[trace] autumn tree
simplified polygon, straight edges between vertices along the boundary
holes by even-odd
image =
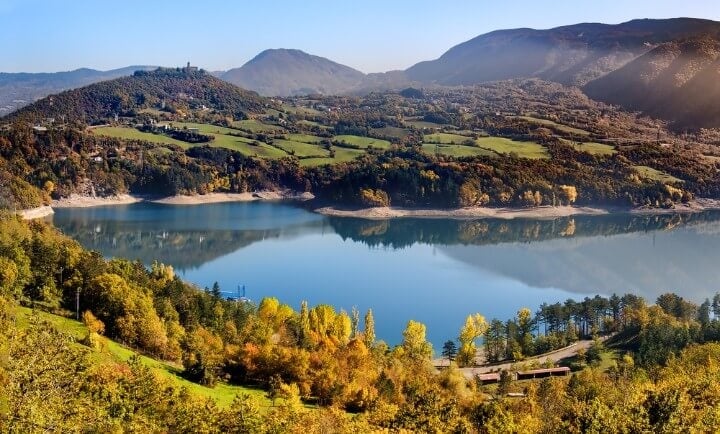
[[[364,325],[363,340],[367,348],[372,348],[375,342],[375,332],[374,319],[372,309],[368,309],[364,318]]]
[[[406,328],[403,332],[403,337],[402,346],[403,354],[412,360],[428,360],[432,354],[432,347],[430,343],[426,341],[426,326],[418,321],[410,320],[407,324]]]
[[[460,344],[457,360],[460,366],[468,366],[474,364],[477,351],[476,340],[486,332],[488,326],[484,317],[478,313],[467,316],[465,323],[461,329],[459,338]]]

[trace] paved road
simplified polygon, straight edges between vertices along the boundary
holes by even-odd
[[[560,360],[574,356],[580,348],[588,349],[592,344],[593,340],[583,340],[577,342],[570,346],[548,353],[526,359],[520,363],[529,363],[537,361],[540,364],[550,361],[556,363]],[[466,377],[472,379],[477,374],[483,374],[492,372],[496,372],[500,370],[507,370],[511,369],[512,365],[519,362],[509,362],[503,363],[473,367],[460,368]]]

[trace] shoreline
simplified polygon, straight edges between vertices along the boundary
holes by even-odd
[[[384,220],[394,218],[433,218],[476,219],[491,218],[508,220],[517,218],[540,219],[550,219],[580,215],[591,216],[595,215],[624,214],[646,215],[683,214],[700,212],[712,210],[720,210],[720,200],[712,199],[698,199],[685,204],[678,204],[673,208],[633,208],[576,206],[545,206],[530,208],[507,208],[473,207],[450,209],[423,209],[384,207],[363,208],[351,210],[330,206],[315,209],[314,212],[327,216],[340,217],[360,218],[370,220]]]
[[[286,191],[259,191],[261,192],[233,193],[210,193],[203,195],[179,195],[164,197],[135,196],[127,194],[103,197],[93,197],[73,194],[66,198],[51,201],[51,208],[83,208],[103,206],[126,205],[141,202],[147,202],[171,205],[195,205],[230,202],[268,201],[279,200],[296,200],[300,201],[309,200],[315,198],[309,193],[301,193]]]
[[[686,203],[676,204],[674,208],[632,208],[589,206],[545,206],[530,208],[511,208],[473,207],[450,209],[423,209],[392,207],[378,207],[355,209],[344,209],[340,207],[330,206],[315,208],[313,212],[326,216],[356,218],[371,220],[384,220],[394,218],[432,218],[477,219],[491,218],[508,220],[517,218],[538,219],[550,219],[580,215],[587,216],[617,214],[653,215],[694,213],[712,210],[720,210],[720,199],[710,199],[700,198]],[[126,194],[104,197],[93,197],[74,194],[62,199],[55,200],[49,205],[23,210],[16,212],[25,220],[41,218],[54,214],[54,208],[81,208],[122,205],[144,202],[171,205],[196,205],[231,202],[270,201],[280,201],[284,200],[305,201],[314,199],[313,194],[306,192],[302,193],[290,191],[261,191],[241,193],[210,193],[203,195],[180,195],[164,197],[135,196]]]

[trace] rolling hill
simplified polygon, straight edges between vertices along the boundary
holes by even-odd
[[[261,95],[270,96],[287,96],[318,93],[323,94],[332,94],[343,93],[359,85],[365,79],[365,74],[349,67],[318,56],[311,55],[299,50],[291,49],[271,49],[262,52],[239,68],[232,69],[223,74],[220,78],[241,87],[256,91]]]
[[[0,117],[48,95],[110,79],[131,75],[138,70],[148,70],[156,68],[151,66],[129,66],[127,67],[105,71],[83,68],[71,71],[51,73],[0,73]]]
[[[116,114],[120,116],[133,115],[141,109],[166,106],[166,110],[185,110],[205,107],[242,119],[246,113],[256,113],[262,111],[266,101],[255,93],[242,89],[195,68],[159,68],[153,71],[136,71],[132,76],[119,78],[94,84],[47,97],[10,114],[6,119],[23,119],[35,122],[50,117],[66,121],[80,121],[91,124],[104,121]]]

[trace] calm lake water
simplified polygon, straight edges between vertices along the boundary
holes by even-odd
[[[182,206],[141,203],[123,206],[57,210],[52,222],[65,233],[108,257],[117,256],[138,259],[149,265],[155,259],[174,266],[177,274],[201,287],[210,287],[217,280],[226,295],[235,297],[237,285],[245,285],[248,297],[257,302],[265,296],[274,296],[298,309],[303,299],[313,305],[326,302],[349,312],[354,305],[362,311],[374,309],[377,335],[391,344],[399,343],[406,322],[412,318],[428,325],[428,338],[437,350],[446,339],[455,338],[468,313],[480,312],[488,318],[510,319],[524,305],[534,310],[542,303],[603,294],[634,292],[652,301],[662,292],[673,291],[698,302],[720,290],[720,212],[687,215],[641,216],[622,215],[563,218],[552,220],[502,220],[400,219],[385,221],[324,217],[291,204],[254,202]]]

